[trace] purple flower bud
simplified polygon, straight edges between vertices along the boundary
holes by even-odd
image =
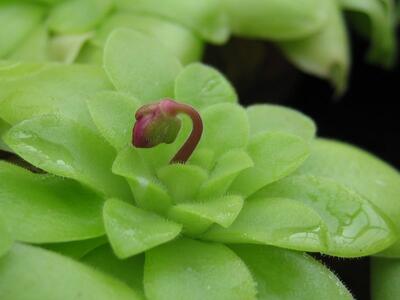
[[[132,140],[133,147],[142,148],[151,148],[163,143],[169,144],[174,142],[178,134],[181,127],[181,120],[176,116],[181,113],[187,114],[192,120],[193,124],[193,129],[191,134],[186,142],[171,161],[171,163],[180,162],[184,163],[188,160],[196,147],[201,137],[203,129],[201,118],[197,111],[189,105],[183,104],[169,99],[165,99],[157,103],[142,106],[135,114],[136,122],[133,129]]]

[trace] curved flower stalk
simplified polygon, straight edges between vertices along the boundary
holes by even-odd
[[[312,120],[298,112],[284,107],[262,104],[245,108],[239,105],[235,91],[228,81],[213,68],[197,63],[184,67],[170,51],[145,34],[129,29],[119,29],[111,33],[104,47],[104,67],[47,63],[3,63],[0,68],[0,118],[5,124],[1,139],[16,154],[45,173],[36,174],[6,162],[0,162],[0,299],[71,299],[78,294],[88,299],[256,299],[272,297],[283,299],[352,299],[351,294],[330,271],[303,252],[316,252],[343,257],[374,255],[400,257],[398,242],[400,208],[398,200],[400,193],[400,176],[397,171],[375,157],[349,145],[315,138],[316,128]],[[149,148],[132,148],[131,141],[136,112],[164,98],[171,98],[196,110],[201,117],[204,127],[202,138],[190,158],[183,164],[170,164],[170,160],[185,142],[192,128],[191,119],[179,115],[181,127],[178,133],[175,126],[168,136],[168,143]]]
[[[102,65],[103,50],[107,39],[113,30],[120,28],[128,28],[136,30],[156,39],[185,65],[201,59],[205,43],[222,44],[228,40],[231,34],[247,38],[269,40],[275,42],[283,51],[290,61],[304,71],[328,79],[340,94],[345,91],[350,67],[349,44],[344,15],[348,16],[354,28],[372,42],[367,58],[371,62],[387,67],[393,66],[396,53],[395,30],[395,12],[393,0],[251,0],[247,1],[231,0],[165,0],[161,2],[156,0],[77,0],[63,1],[52,1],[29,2],[21,1],[5,1],[0,4],[0,58],[21,61],[54,61],[68,63],[78,62]],[[13,27],[13,33],[8,29]]]

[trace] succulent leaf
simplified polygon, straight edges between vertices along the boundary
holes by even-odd
[[[94,29],[113,8],[113,0],[73,0],[69,1],[64,1],[59,3],[52,8],[48,20],[48,25],[50,30],[57,33],[68,34],[73,34],[84,33]]]
[[[400,295],[400,259],[378,258],[372,258],[371,263],[371,293],[372,299],[387,300],[393,299],[397,299]]]
[[[116,257],[109,245],[101,245],[81,258],[80,261],[122,281],[134,290],[144,298],[143,283],[144,255],[138,255],[122,260]]]
[[[263,187],[287,176],[296,170],[309,156],[309,145],[303,139],[296,136],[284,133],[274,132],[266,132],[251,138],[247,150],[249,155],[254,163],[254,167],[244,170],[234,181],[231,186],[230,191],[247,197]]]
[[[319,139],[313,144],[310,157],[298,172],[302,174],[311,174],[316,176],[329,178],[356,192],[364,197],[386,215],[397,226],[396,234],[400,233],[400,203],[398,200],[400,193],[400,176],[398,171],[373,155],[355,147],[344,143],[329,140]],[[390,256],[400,257],[400,243],[396,242],[396,251],[386,250],[391,251]]]
[[[200,60],[203,52],[204,44],[200,38],[189,29],[164,19],[161,19],[155,16],[144,15],[132,13],[121,12],[117,12],[105,20],[96,33],[92,41],[96,45],[102,47],[113,30],[120,28],[127,28],[142,32],[156,39],[168,50],[184,64]]]
[[[181,0],[165,0],[161,2],[157,0],[137,0],[133,1],[129,0],[115,0],[119,9],[147,15],[152,15],[168,19],[191,29],[207,41],[218,44],[226,42],[229,36],[229,26],[227,18],[220,2],[212,0],[187,0],[182,2]]]
[[[33,3],[9,1],[2,1],[0,4],[0,39],[2,42],[0,45],[0,57],[10,54],[17,46],[31,31],[35,26],[41,22],[44,12],[41,6]],[[12,29],[12,34],[10,34],[10,29]]]
[[[104,51],[104,67],[110,79],[118,91],[129,93],[144,103],[167,97],[173,97],[174,81],[182,67],[178,59],[165,49],[163,45],[156,40],[142,33],[128,29],[116,29],[109,37],[106,43]]]
[[[46,115],[24,121],[11,128],[6,134],[4,138],[8,146],[13,149],[16,153],[35,166],[41,169],[56,175],[74,179],[80,181],[85,184],[107,196],[118,196],[124,199],[130,199],[131,195],[128,185],[124,179],[111,173],[111,168],[115,155],[114,149],[110,146],[98,135],[73,121],[54,115]]]
[[[198,109],[199,109],[216,104],[228,102],[229,103],[238,103],[237,95],[233,87],[221,73],[214,68],[198,63],[194,63],[185,67],[177,77],[175,83],[175,97],[178,101],[182,101],[189,104]]]
[[[264,104],[249,105],[246,109],[250,125],[250,134],[254,136],[261,133],[268,132],[280,132],[292,134],[300,137],[307,141],[311,141],[315,138],[316,132],[316,126],[313,120],[299,112],[295,110],[278,105]]]
[[[169,221],[153,213],[146,211],[124,202],[115,199],[111,199],[106,202],[104,206],[103,214],[105,229],[111,245],[117,257],[122,259],[139,254],[152,248],[169,241],[178,236],[181,231],[181,226],[171,221]]]
[[[223,5],[229,17],[230,25],[234,34],[246,37],[279,41],[303,38],[319,31],[327,22],[329,14],[328,0],[300,0],[296,1],[284,0],[249,0],[245,2],[240,0],[223,0]]]
[[[255,194],[253,198],[284,198],[296,200],[313,209],[319,214],[326,225],[328,232],[328,249],[320,251],[324,253],[337,256],[352,257],[364,256],[379,252],[392,244],[397,238],[393,232],[392,223],[380,214],[378,210],[358,194],[331,180],[307,175],[301,176],[292,176],[264,188]]]
[[[145,293],[148,298],[155,300],[160,299],[164,300],[175,299],[202,299],[213,300],[226,299],[239,300],[246,299],[253,300],[257,299],[256,294],[256,287],[250,272],[241,259],[231,250],[225,246],[220,244],[207,243],[186,239],[181,239],[146,252],[144,275],[144,281]]]
[[[50,243],[81,240],[104,235],[101,213],[104,201],[96,194],[73,181],[43,174],[34,174],[24,169],[5,162],[0,162],[0,212],[11,236],[16,240],[33,243]]]
[[[87,102],[90,114],[96,126],[104,138],[113,146],[118,150],[121,150],[131,144],[131,137],[132,127],[134,123],[134,112],[139,108],[140,104],[138,100],[127,95],[113,91],[105,91],[88,98]]]
[[[321,264],[306,254],[264,246],[248,245],[235,245],[230,247],[246,264],[249,268],[257,284],[258,295],[258,299],[270,299],[272,298],[285,300],[300,299],[308,299],[312,300],[325,299],[349,300],[354,298],[337,277]]]
[[[8,251],[11,247],[12,243],[12,239],[7,227],[6,226],[5,220],[3,220],[3,218],[0,214],[0,258],[8,252]]]
[[[54,300],[71,299],[78,297],[90,300],[107,300],[111,299],[130,300],[142,300],[141,295],[123,283],[92,268],[68,258],[62,256],[41,248],[22,244],[15,244],[8,254],[0,259],[0,298],[5,299],[37,300],[50,299]]]

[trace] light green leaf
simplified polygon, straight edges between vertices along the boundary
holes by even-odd
[[[228,16],[233,33],[240,36],[254,38],[258,38],[281,41],[285,40],[300,39],[318,31],[326,24],[328,18],[329,12],[326,0],[248,0],[244,1],[240,0],[222,0],[223,4]]]
[[[181,69],[181,65],[176,57],[172,55],[156,40],[137,31],[126,29],[116,29],[109,37],[106,43],[104,51],[104,66],[107,73],[115,87],[120,91],[129,93],[145,103],[155,101],[161,98],[172,97],[175,78]]]
[[[219,156],[229,150],[246,147],[249,137],[249,126],[247,116],[245,110],[239,105],[228,103],[222,103],[207,107],[207,108],[200,112],[204,125],[203,135],[200,141],[199,148],[204,147],[212,150]]]
[[[103,47],[97,46],[92,43],[88,42],[83,45],[82,48],[79,53],[75,60],[75,63],[79,64],[88,64],[97,66],[99,65],[103,65]]]
[[[109,18],[103,22],[101,26],[97,31],[93,41],[96,45],[103,46],[110,33],[114,30],[120,28],[128,28],[142,32],[158,40],[158,41],[184,64],[200,60],[203,52],[204,44],[202,40],[189,29],[180,25],[158,17],[159,16],[139,15],[141,14],[119,12],[114,14]]]
[[[172,208],[174,214],[186,215],[188,220],[193,215],[193,222],[189,223],[195,223],[197,218],[203,219],[212,222],[209,224],[215,223],[220,225],[224,227],[228,227],[232,224],[239,214],[243,206],[243,198],[239,196],[225,196],[218,198],[205,200],[197,202],[191,203],[182,203],[177,205]]]
[[[212,197],[217,197],[226,193],[228,189],[237,176],[243,171],[249,168],[255,166],[252,160],[249,156],[246,151],[235,149],[222,154],[221,156],[217,161],[215,165],[211,171],[209,179],[205,181],[200,190],[197,196],[198,199],[202,199]]]
[[[103,245],[93,250],[81,259],[82,262],[95,268],[96,269],[116,278],[123,282],[140,294],[144,299],[143,282],[144,260],[144,255],[138,255],[122,260],[116,257],[109,245]]]
[[[320,263],[309,256],[305,254],[272,247],[249,245],[235,245],[231,247],[235,252],[246,264],[249,268],[257,284],[258,298],[260,300],[272,299],[289,300],[318,300],[323,299],[348,300],[353,299],[350,293],[336,276]]]
[[[190,164],[198,166],[202,168],[207,171],[209,171],[214,167],[215,161],[215,152],[209,149],[196,149],[186,164]]]
[[[11,1],[2,1],[0,4],[0,57],[10,54],[15,49],[19,43],[23,41],[36,25],[40,22],[43,15],[43,10],[39,5],[27,3]]]
[[[171,221],[169,221],[155,214],[146,211],[121,201],[112,199],[107,201],[104,206],[103,216],[107,235],[110,241],[112,247],[116,255],[120,258],[126,258],[140,253],[171,240],[178,236],[181,231],[181,226]]]
[[[126,199],[130,199],[131,195],[128,185],[124,179],[111,173],[111,168],[115,155],[114,150],[98,135],[74,122],[58,116],[48,115],[24,121],[14,126],[7,133],[4,138],[8,146],[24,159],[39,168],[56,175],[74,179],[79,181],[108,196],[117,196]]]
[[[208,174],[201,168],[197,166],[181,164],[170,164],[172,165],[167,165],[157,170],[157,176],[160,180],[167,188],[171,196],[174,203],[191,202],[195,200],[198,191],[200,187],[205,181],[208,177]]]
[[[87,97],[93,93],[110,89],[112,88],[102,69],[98,67],[78,65],[38,64],[17,64],[16,66],[3,69],[4,73],[4,79],[0,81],[0,118],[11,124],[15,124],[38,115],[53,113],[65,116],[80,123],[88,127],[94,128],[85,101]]]
[[[85,33],[81,34],[55,35],[49,42],[48,48],[49,56],[50,60],[68,64],[75,62],[82,48],[87,41],[91,38],[92,34],[90,33]]]
[[[158,181],[154,174],[149,167],[147,163],[136,149],[132,147],[128,147],[120,152],[114,162],[112,169],[114,173],[124,177],[127,179],[135,199],[137,205],[142,208],[160,213],[165,212],[172,204],[172,200],[167,191]]]
[[[25,77],[30,76],[44,69],[44,68],[48,66],[44,64],[31,62],[32,63],[24,63],[6,60],[0,60],[0,82],[2,85],[3,90],[4,88],[4,83],[8,83],[14,80],[20,79]],[[2,92],[0,100],[5,96]]]
[[[90,252],[98,247],[107,243],[108,241],[105,235],[95,238],[84,240],[69,242],[58,243],[46,244],[40,246],[51,251],[56,252],[63,255],[63,256],[67,256],[77,260],[81,258]]]
[[[325,225],[320,217],[315,211],[299,202],[290,199],[278,198],[259,198],[245,201],[242,209],[239,215],[231,226],[227,228],[217,225],[215,225],[202,236],[204,239],[226,243],[241,243],[264,244],[297,250],[315,252],[319,252],[325,250],[327,246],[326,233]]]
[[[6,123],[0,118],[0,151],[2,150],[7,151],[11,151],[7,145],[4,142],[2,137],[5,132],[9,130],[10,126]]]
[[[24,169],[5,162],[0,162],[0,211],[12,237],[18,240],[33,243],[49,243],[80,240],[101,236],[104,232],[101,213],[103,204],[103,200],[91,191],[83,187],[74,181],[46,175],[34,174]]]
[[[316,131],[316,126],[313,120],[300,112],[283,106],[267,104],[258,104],[247,107],[247,112],[250,125],[250,132],[252,136],[264,132],[280,132],[289,133],[300,137],[307,141],[311,141],[315,137]]]
[[[361,0],[338,0],[344,10],[354,13],[350,21],[352,21],[356,28],[360,33],[368,36],[371,40],[371,45],[367,57],[370,62],[381,64],[386,67],[392,66],[396,58],[396,43],[395,26],[394,5],[393,1]],[[368,18],[367,23],[362,17]]]
[[[328,79],[336,89],[337,93],[343,93],[346,89],[350,63],[349,43],[345,24],[342,13],[336,0],[324,0],[328,5],[327,9],[329,13],[328,17],[328,21],[321,30],[314,34],[304,38],[280,43],[279,46],[290,61],[306,72]]]
[[[389,165],[378,158],[358,148],[339,142],[320,139],[315,142],[312,148],[312,152],[308,161],[299,169],[299,173],[304,174],[310,174],[323,177],[330,178],[354,191],[358,193],[370,201],[392,220],[391,221],[397,226],[397,233],[400,233],[400,203],[399,199],[400,195],[400,176],[399,172]],[[400,250],[396,255],[400,257]]]
[[[79,298],[87,300],[108,300],[112,299],[125,300],[137,300],[142,299],[136,292],[123,283],[80,263],[73,260],[40,248],[21,244],[16,244],[11,250],[9,254],[0,259],[0,299],[7,299],[30,300],[42,300],[47,299],[56,300],[75,299]]]
[[[230,191],[244,196],[248,196],[270,183],[277,181],[287,176],[296,170],[307,158],[309,154],[309,150],[308,143],[301,138],[290,134],[275,132],[270,133],[266,132],[258,135],[251,139],[247,150],[254,163],[254,167],[244,170],[231,185]]]
[[[358,194],[331,180],[308,175],[301,176],[292,176],[276,183],[265,187],[254,195],[255,198],[284,198],[296,200],[313,209],[321,216],[322,220],[326,223],[328,231],[328,249],[320,251],[327,254],[344,257],[353,257],[366,256],[380,251],[393,244],[396,238],[393,231],[392,224],[385,219],[368,201],[364,199]]]
[[[147,298],[154,300],[162,299],[163,300],[189,299],[196,300],[218,300],[222,299],[239,300],[248,300],[257,299],[256,294],[256,287],[251,275],[245,264],[228,248],[222,245],[207,243],[186,239],[182,239],[154,249],[146,253],[144,277],[144,285]]]
[[[131,143],[133,126],[135,122],[135,113],[140,105],[136,99],[120,93],[110,91],[99,93],[92,97],[88,98],[88,102],[89,111],[95,124],[105,139],[119,151]]]
[[[178,76],[175,83],[175,98],[179,101],[187,103],[195,107],[200,109],[208,106],[225,102],[235,103],[238,101],[236,92],[229,82],[220,72],[213,68],[200,63],[194,63],[187,66]]]
[[[113,0],[71,0],[69,1],[64,1],[56,5],[51,11],[48,20],[48,25],[51,30],[58,33],[69,34],[83,33],[94,29],[110,11],[113,7]]]
[[[12,243],[12,239],[8,229],[3,218],[1,214],[0,215],[0,258],[8,252],[8,251],[11,247]]]
[[[145,16],[147,14],[168,19],[177,23],[188,27],[197,33],[206,41],[219,44],[226,42],[229,36],[229,26],[227,18],[220,2],[213,0],[187,0],[183,1],[179,0],[164,0],[161,2],[157,0],[116,0],[118,8],[122,10],[135,12]]]
[[[16,61],[44,62],[48,59],[47,51],[47,47],[48,37],[47,28],[43,25],[39,25],[26,37],[22,43],[20,43],[16,49],[12,51],[8,57],[8,59]]]
[[[400,296],[400,259],[376,258],[372,258],[371,263],[371,295],[373,300],[387,300],[398,299]]]

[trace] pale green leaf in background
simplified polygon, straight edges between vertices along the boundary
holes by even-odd
[[[48,60],[47,45],[49,39],[47,29],[44,25],[39,25],[25,38],[23,42],[19,43],[18,47],[13,51],[12,51],[8,57],[8,59],[19,62],[23,61],[34,62],[44,62]]]
[[[320,30],[327,22],[329,15],[328,0],[248,0],[244,1],[240,0],[222,0],[223,5],[229,17],[230,25],[234,34],[244,37],[253,38],[274,40],[278,41],[304,38]]]
[[[119,28],[128,28],[142,32],[156,39],[168,50],[179,59],[184,64],[201,60],[203,52],[204,44],[202,40],[195,34],[187,28],[156,16],[143,15],[134,13],[117,12],[104,21],[97,31],[93,41],[94,45],[103,46],[112,31]]]
[[[71,34],[84,33],[94,29],[111,10],[113,7],[113,0],[71,0],[69,1],[64,1],[54,6],[50,13],[48,21],[48,25],[51,30],[58,33],[67,34]]]
[[[117,7],[123,10],[130,11],[145,15],[147,14],[168,19],[191,29],[201,36],[206,41],[219,44],[226,42],[229,36],[229,26],[228,21],[220,1],[210,0],[164,0],[161,2],[157,0],[116,0]]]
[[[371,40],[371,45],[368,53],[367,58],[371,63],[376,63],[386,67],[393,66],[396,58],[396,43],[395,32],[396,22],[394,12],[394,2],[390,0],[381,1],[377,0],[338,0],[343,9],[352,13],[350,20],[355,26],[356,29],[363,35]],[[368,18],[367,22],[364,18]]]
[[[162,98],[173,96],[174,80],[179,73],[182,67],[178,59],[174,56],[158,41],[140,32],[128,29],[116,29],[109,37],[106,43],[104,51],[104,66],[107,73],[115,87],[120,91],[129,93],[143,103],[156,101]]]
[[[48,48],[48,55],[50,60],[68,64],[74,63],[81,51],[84,45],[91,37],[93,33],[82,33],[84,34],[79,34],[59,35],[55,36],[49,41]]]
[[[324,0],[328,5],[328,22],[317,32],[310,36],[300,39],[282,42],[278,43],[280,47],[291,62],[304,71],[329,80],[336,89],[337,94],[341,94],[346,91],[350,65],[350,56],[349,43],[344,20],[338,4],[336,0]]]
[[[0,4],[0,57],[10,54],[18,45],[19,43],[23,42],[30,32],[40,23],[44,13],[42,7],[39,5],[17,1],[2,1]]]
[[[175,86],[175,96],[176,100],[189,104],[196,108],[201,109],[208,106],[226,102],[235,103],[239,100],[233,87],[225,77],[217,70],[209,66],[199,63],[194,63],[185,67],[176,79]]]

